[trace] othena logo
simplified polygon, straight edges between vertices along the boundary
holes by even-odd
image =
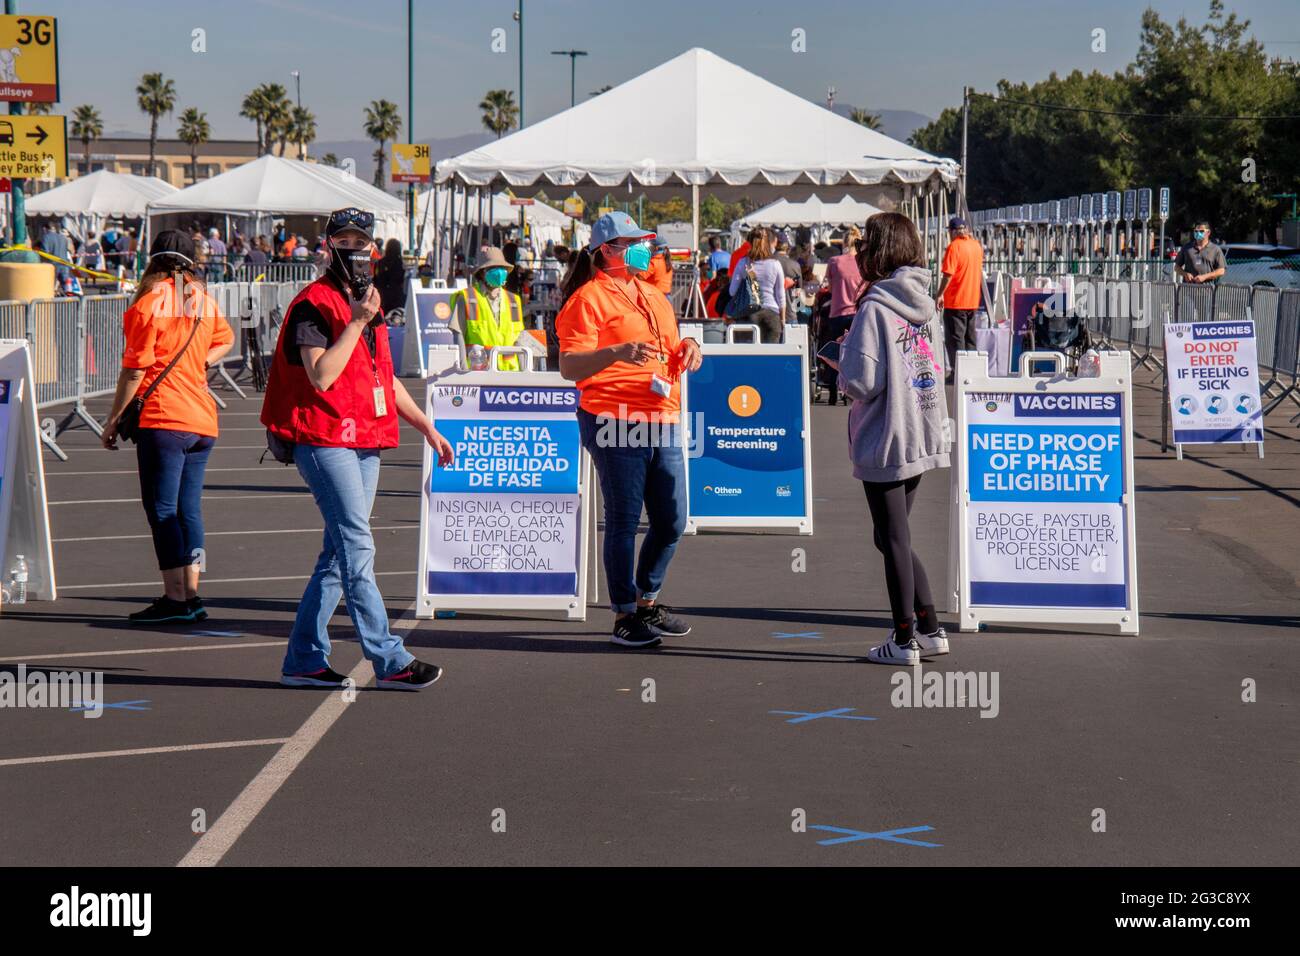
[[[78,886],[73,885],[69,893],[58,893],[51,897],[50,925],[56,927],[131,927],[134,936],[148,936],[151,931],[151,893],[81,893]]]

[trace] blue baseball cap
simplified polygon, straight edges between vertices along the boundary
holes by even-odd
[[[961,228],[965,228],[967,225],[966,221],[961,216],[954,216],[949,219],[948,228],[950,230]]]
[[[606,243],[619,238],[643,239],[652,237],[656,234],[640,228],[630,216],[620,210],[601,215],[593,225],[588,246],[590,251]]]

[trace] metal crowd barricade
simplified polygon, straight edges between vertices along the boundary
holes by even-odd
[[[674,313],[680,317],[701,320],[705,317],[702,295],[699,289],[699,267],[693,263],[673,263],[672,288],[669,297]]]
[[[1285,376],[1290,379],[1290,383],[1282,386],[1282,391],[1263,407],[1262,412],[1265,416],[1289,398],[1300,405],[1300,400],[1297,396],[1297,375],[1300,371],[1300,289],[1289,289],[1281,292],[1279,302],[1272,360],[1275,374]],[[1300,419],[1299,414],[1290,421]]]
[[[10,301],[0,301],[0,338],[17,339],[25,339],[27,335],[27,302],[8,300]]]
[[[1245,318],[1251,303],[1251,286],[1221,283],[1215,287],[1212,313],[1214,321],[1239,321]]]
[[[1258,356],[1261,363],[1267,361],[1270,376],[1267,382],[1262,382],[1260,386],[1261,400],[1267,400],[1273,389],[1283,387],[1279,380],[1276,351],[1279,311],[1281,292],[1278,288],[1261,286],[1253,289],[1251,300],[1251,314],[1255,324]]]
[[[124,331],[123,318],[132,297],[126,294],[87,297],[80,300],[81,320],[79,324],[83,341],[80,348],[83,364],[79,390],[74,411],[97,435],[102,433],[102,426],[86,408],[84,403],[88,399],[114,394],[124,347]]]

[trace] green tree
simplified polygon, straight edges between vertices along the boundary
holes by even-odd
[[[241,105],[240,116],[254,121],[256,125],[256,136],[258,155],[263,155],[264,130],[269,110],[269,105],[265,92],[265,85],[257,87],[246,95]]]
[[[277,155],[283,156],[286,144],[290,135],[293,121],[293,103],[289,100],[285,87],[277,83],[264,84],[264,95],[267,106],[265,119],[266,133],[265,154],[271,154],[273,146],[277,147]]]
[[[104,129],[102,117],[97,109],[91,105],[85,104],[75,108],[70,126],[70,131],[73,137],[80,140],[83,146],[83,155],[86,172],[90,173],[91,155],[91,143],[102,136]]]
[[[395,139],[401,130],[402,122],[397,105],[389,101],[380,99],[372,102],[365,110],[365,119],[363,127],[367,137],[377,142],[378,146],[374,154],[375,164],[374,185],[379,188],[383,188],[387,158],[386,144]]]
[[[336,154],[332,152],[328,152],[319,158],[318,162],[323,165],[336,168],[340,166],[340,162]]]
[[[878,132],[882,130],[881,119],[880,115],[872,113],[864,109],[858,108],[854,108],[849,115],[849,119],[854,122],[867,128]]]
[[[164,114],[169,114],[174,110],[176,99],[176,91],[173,81],[164,77],[161,72],[144,74],[136,89],[138,107],[150,117],[150,128],[148,169],[150,175],[155,175],[155,164],[159,117]]]
[[[310,110],[302,107],[294,107],[291,116],[288,134],[288,141],[298,146],[298,159],[305,159],[308,147],[314,140],[317,133],[316,118]]]
[[[190,169],[191,185],[198,182],[198,147],[209,140],[211,131],[205,114],[191,106],[182,112],[179,120],[178,138],[189,145],[191,160]]]
[[[506,131],[517,125],[519,112],[513,93],[507,89],[489,90],[478,106],[482,113],[482,123],[489,130],[495,133],[499,140]]]

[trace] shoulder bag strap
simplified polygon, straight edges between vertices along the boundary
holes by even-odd
[[[201,313],[196,319],[190,333],[182,347],[170,361],[141,397],[141,403],[147,402],[148,399],[184,354],[193,340],[198,329],[204,320]]]

